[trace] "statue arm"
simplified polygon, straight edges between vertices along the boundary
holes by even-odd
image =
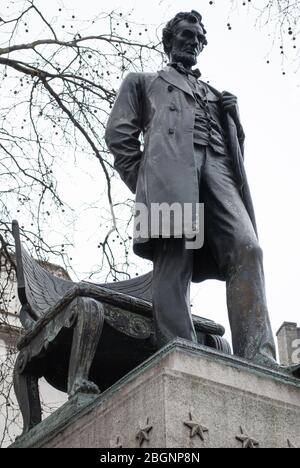
[[[238,105],[236,96],[231,93],[225,91],[221,92],[216,89],[209,84],[208,88],[220,99],[222,107],[232,118],[236,128],[237,136],[242,154],[244,158],[244,148],[245,134],[241,123]]]
[[[245,134],[242,126],[240,120],[237,122],[236,123],[237,130],[237,134],[239,142],[239,143],[241,150],[241,152],[244,158],[244,150]]]
[[[243,127],[241,123],[240,114],[238,106],[237,107],[236,112],[236,116],[234,119],[237,131],[237,135],[239,142],[240,147],[243,155],[244,157],[244,149],[245,135]]]
[[[236,127],[237,135],[241,151],[244,157],[244,148],[245,134],[241,123],[238,102],[237,97],[231,93],[227,92],[228,91],[223,91],[220,95],[221,100],[223,108],[232,118]]]
[[[105,140],[108,147],[115,159],[114,166],[121,178],[133,193],[135,194],[139,168],[142,156],[141,145],[139,139],[142,129],[142,94],[140,80],[140,75],[136,73],[130,73],[124,80],[121,86],[108,121],[105,134]]]

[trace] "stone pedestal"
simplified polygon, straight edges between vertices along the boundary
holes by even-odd
[[[164,348],[104,393],[96,398],[75,397],[27,434],[18,439],[12,447],[36,447],[59,448],[65,447],[110,448],[114,447],[133,448],[245,448],[250,447],[277,448],[300,447],[300,382],[283,374],[266,369],[235,357],[231,357],[199,345],[177,339]]]

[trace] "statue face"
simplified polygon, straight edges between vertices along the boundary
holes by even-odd
[[[173,35],[171,47],[170,58],[172,62],[182,62],[185,67],[191,67],[197,63],[197,58],[203,49],[204,32],[199,23],[192,23],[186,20],[181,20],[176,26]]]

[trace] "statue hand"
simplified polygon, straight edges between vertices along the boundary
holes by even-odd
[[[238,101],[237,97],[226,91],[222,91],[222,104],[225,111],[229,113],[236,123],[240,121],[239,114]]]

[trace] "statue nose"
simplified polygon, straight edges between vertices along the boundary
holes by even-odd
[[[194,52],[199,48],[199,44],[196,43],[198,42],[192,42],[186,45],[185,50],[186,50],[190,52]]]
[[[190,46],[194,48],[197,48],[199,45],[199,41],[195,38],[196,39],[192,39],[190,42]]]

